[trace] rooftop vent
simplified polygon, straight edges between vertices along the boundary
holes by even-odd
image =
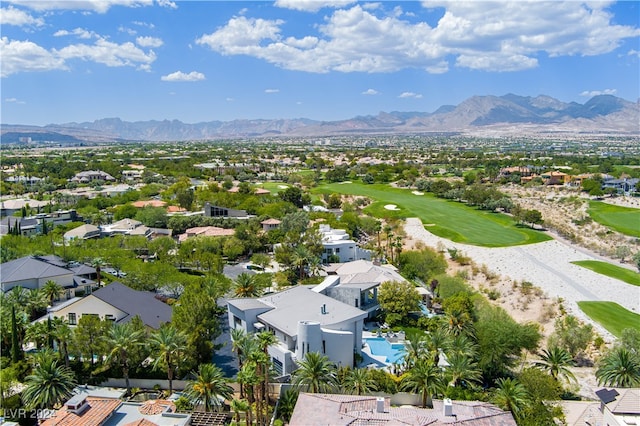
[[[67,411],[75,414],[79,415],[89,407],[89,405],[86,400],[86,395],[76,395],[68,400],[65,404]]]
[[[451,399],[447,398],[443,400],[443,412],[444,416],[453,416],[453,407]]]
[[[383,397],[377,397],[376,400],[376,412],[379,413],[384,413],[385,411],[385,398]]]

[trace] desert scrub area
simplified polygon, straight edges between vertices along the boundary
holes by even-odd
[[[505,192],[510,194],[515,202],[527,209],[535,209],[541,211],[544,221],[544,227],[575,244],[607,257],[620,259],[619,247],[628,247],[632,253],[640,249],[637,238],[621,233],[595,221],[590,214],[593,204],[588,198],[582,197],[578,189],[563,187],[548,187],[544,186],[530,187],[525,187],[513,185],[507,185],[500,188]],[[640,209],[637,213],[640,217]]]

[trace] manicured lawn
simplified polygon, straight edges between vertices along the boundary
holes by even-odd
[[[628,269],[605,262],[588,260],[584,261],[575,261],[571,263],[584,267],[600,274],[620,280],[633,285],[640,286],[640,274],[632,270]]]
[[[431,194],[414,195],[411,190],[395,188],[382,184],[369,185],[358,183],[334,183],[322,185],[313,191],[320,193],[337,193],[366,196],[376,201],[366,208],[366,212],[374,216],[382,218],[396,218],[419,217],[423,223],[429,225],[428,230],[436,235],[456,242],[488,247],[497,247],[527,244],[545,241],[552,239],[542,232],[536,231],[524,226],[517,226],[510,216],[478,210],[464,204],[437,198]],[[383,208],[389,204],[395,204],[399,210],[390,210]]]
[[[578,303],[581,310],[591,318],[617,337],[621,335],[622,330],[626,328],[633,328],[640,331],[640,315],[630,311],[613,302],[598,302],[584,301]]]
[[[588,213],[592,219],[619,232],[629,236],[640,237],[640,209],[617,206],[602,202],[594,201],[590,201]]]

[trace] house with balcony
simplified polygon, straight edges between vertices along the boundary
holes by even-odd
[[[116,180],[113,176],[103,171],[97,170],[95,171],[91,170],[77,173],[74,177],[70,179],[70,182],[85,184],[95,182],[101,182],[99,183],[108,182],[113,182]]]
[[[367,260],[359,260],[351,262],[324,267],[328,274],[324,281],[313,288],[314,292],[320,293],[367,312],[369,318],[374,317],[379,307],[378,296],[378,288],[383,282],[390,281],[406,282],[405,278],[400,275],[394,267],[379,265]]]
[[[323,263],[342,263],[360,260],[371,260],[371,252],[360,248],[354,240],[352,240],[346,230],[340,229],[332,229],[328,224],[319,224],[319,231],[323,245],[322,260]]]
[[[338,366],[354,367],[354,353],[360,354],[362,338],[363,322],[367,316],[366,312],[303,286],[296,286],[283,291],[254,299],[248,297],[228,300],[228,319],[230,328],[237,328],[249,333],[267,330],[276,336],[278,343],[269,347],[268,351],[278,375],[288,375],[297,368],[296,362],[303,359],[308,352],[318,352],[326,356]]]

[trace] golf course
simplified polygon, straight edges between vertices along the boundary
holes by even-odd
[[[619,206],[597,201],[590,201],[588,213],[593,220],[623,234],[636,237],[640,237],[640,217],[639,210],[632,208]]]
[[[486,247],[504,247],[542,242],[552,239],[544,233],[516,223],[509,215],[480,210],[462,203],[438,198],[428,193],[423,194],[407,189],[396,188],[383,184],[345,183],[324,184],[314,189],[315,194],[334,193],[368,197],[375,201],[365,209],[366,213],[379,218],[396,218],[419,217],[431,233],[455,242]]]

